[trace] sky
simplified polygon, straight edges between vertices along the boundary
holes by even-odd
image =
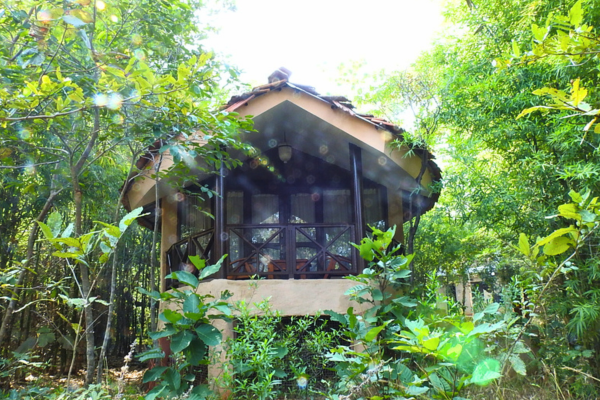
[[[255,86],[267,83],[267,77],[278,68],[283,66],[292,71],[290,81],[315,87],[321,94],[340,94],[341,86],[336,85],[336,79],[340,76],[339,65],[359,61],[364,61],[363,72],[374,72],[382,69],[391,70],[405,69],[416,60],[420,53],[427,50],[442,22],[440,0],[307,0],[297,1],[275,0],[236,0],[236,11],[220,13],[213,21],[221,30],[203,43],[226,57],[228,62],[242,69],[241,80]]]

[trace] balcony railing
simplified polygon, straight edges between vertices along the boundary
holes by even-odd
[[[225,251],[229,256],[226,260],[224,276],[228,279],[247,279],[253,276],[263,277],[269,279],[324,279],[335,278],[358,273],[355,252],[351,244],[357,241],[354,225],[342,224],[292,224],[288,225],[268,224],[257,224],[253,225],[227,225],[225,232],[226,236]],[[188,259],[189,255],[198,255],[213,263],[211,250],[214,242],[213,230],[208,230],[191,236],[174,244],[168,251],[167,258],[170,271],[185,270],[195,272]]]

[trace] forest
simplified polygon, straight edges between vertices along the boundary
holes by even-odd
[[[0,398],[13,399],[449,399],[600,399],[600,92],[600,3],[596,0],[445,0],[445,25],[434,45],[407,70],[364,74],[360,61],[339,66],[339,83],[352,88],[352,105],[404,128],[391,144],[411,155],[433,154],[443,177],[427,188],[439,200],[429,212],[410,214],[402,226],[373,226],[353,244],[365,268],[344,278],[354,282],[345,294],[355,305],[342,314],[323,305],[322,315],[284,316],[265,299],[256,302],[228,301],[236,293],[206,294],[199,288],[222,268],[223,258],[210,263],[198,256],[189,256],[190,271],[171,272],[168,292],[161,280],[161,208],[127,208],[124,193],[144,172],[143,156],[155,157],[148,176],[156,182],[156,198],[163,179],[184,188],[194,177],[186,159],[202,159],[201,172],[216,179],[242,165],[239,157],[255,157],[255,150],[240,139],[240,132],[254,132],[253,120],[222,108],[232,96],[251,90],[238,77],[239,71],[202,47],[202,39],[215,28],[199,20],[198,9],[232,7],[228,2],[211,4],[198,0],[75,0],[63,1],[3,0],[0,7]],[[459,284],[473,289],[470,307],[455,290]],[[160,169],[166,153],[174,160],[172,168]],[[249,279],[248,291],[256,290],[262,279]],[[211,199],[220,195],[203,186],[202,195]],[[222,334],[223,323],[232,324],[234,335]],[[201,145],[192,139],[195,132],[205,132]],[[219,217],[203,212],[208,221]]]

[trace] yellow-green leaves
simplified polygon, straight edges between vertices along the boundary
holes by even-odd
[[[560,236],[562,237],[557,237],[553,239],[546,244],[544,246],[543,250],[546,255],[552,256],[561,254],[565,252],[570,248],[575,246],[575,241],[565,236]]]
[[[518,248],[525,256],[529,257],[530,253],[531,253],[530,248],[529,242],[527,236],[523,233],[521,233],[519,239]]]
[[[578,107],[579,105],[587,95],[588,91],[584,87],[580,87],[580,79],[578,78],[573,82],[572,86],[571,97],[571,102],[574,107]]]
[[[581,0],[580,0],[575,3],[575,4],[571,9],[569,12],[569,20],[572,26],[579,26],[581,23],[583,19],[583,15],[582,4]]]

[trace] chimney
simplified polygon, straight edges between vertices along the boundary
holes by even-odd
[[[284,67],[280,67],[280,68],[273,72],[268,78],[268,83],[271,83],[283,80],[288,80],[290,75],[291,75],[291,71],[288,69]]]

